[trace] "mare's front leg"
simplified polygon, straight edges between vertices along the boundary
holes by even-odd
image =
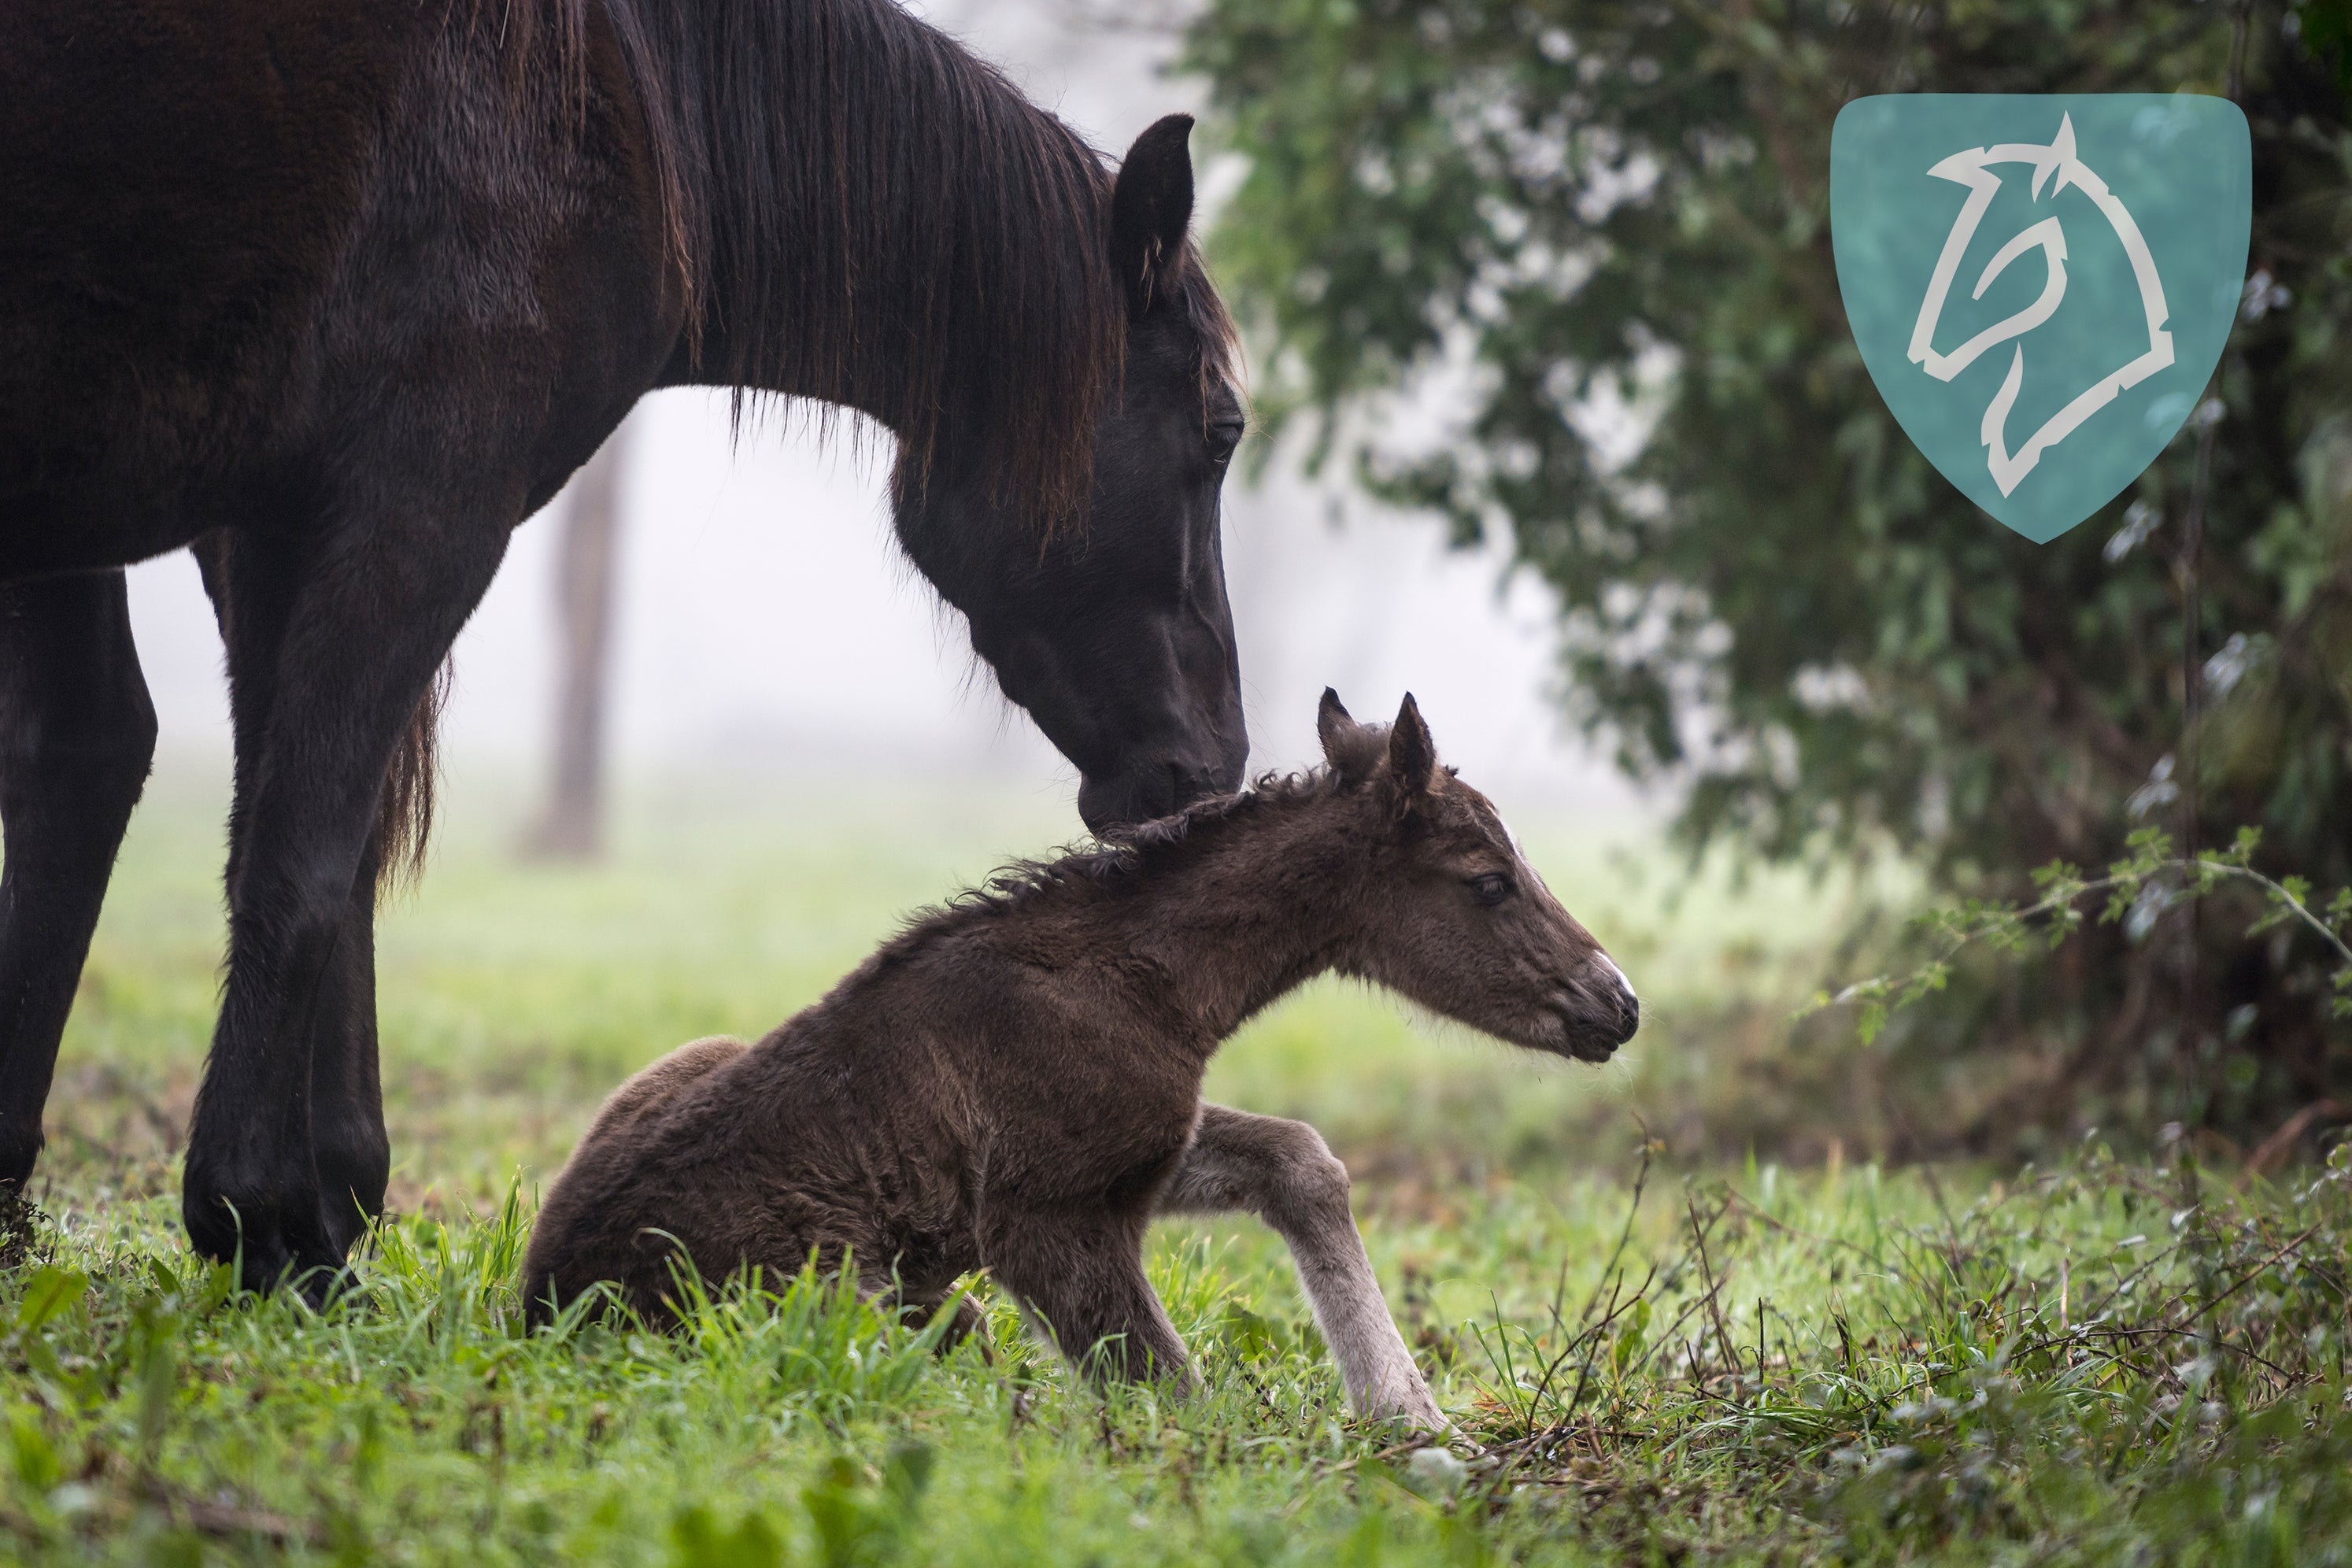
[[[1339,1368],[1349,1402],[1359,1415],[1377,1419],[1399,1419],[1436,1433],[1451,1430],[1394,1324],[1351,1215],[1349,1173],[1312,1127],[1299,1122],[1204,1104],[1195,1140],[1158,1202],[1160,1214],[1246,1211],[1256,1215],[1284,1238],[1292,1255],[1318,1322]]]
[[[312,1149],[330,1247],[341,1256],[382,1208],[389,1173],[391,1149],[382,1113],[374,984],[373,914],[384,827],[380,816],[342,908],[341,925],[319,980],[308,1049],[310,1065]],[[276,691],[278,658],[301,574],[283,553],[236,546],[235,534],[221,530],[200,538],[191,548],[215,610],[226,651],[235,741],[234,792],[226,885],[234,902]]]
[[[42,1148],[42,1117],[58,1049],[121,837],[147,776],[156,736],[155,718],[131,638],[123,574],[113,572],[49,577],[0,587],[0,824],[5,824],[5,874],[0,874],[0,1188],[22,1192]]]
[[[509,535],[505,523],[474,515],[448,527],[417,523],[401,486],[366,492],[373,504],[300,534],[237,531],[227,542],[231,620],[255,614],[239,704],[239,793],[229,879],[230,954],[222,1009],[190,1136],[183,1216],[197,1249],[217,1259],[241,1256],[243,1283],[266,1289],[291,1271],[314,1299],[324,1296],[341,1267],[361,1205],[382,1193],[372,1052],[345,1027],[362,1005],[373,1016],[363,905],[379,797],[392,755],[453,639],[494,573]]]
[[[1039,1215],[992,1210],[982,1242],[982,1262],[1017,1300],[1031,1321],[1059,1352],[1092,1381],[1158,1382],[1181,1396],[1195,1386],[1186,1351],[1146,1276],[1140,1253],[1146,1217],[1103,1214]]]

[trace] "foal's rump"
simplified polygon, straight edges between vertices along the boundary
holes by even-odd
[[[602,1106],[581,1148],[625,1134],[625,1130],[670,1101],[677,1092],[717,1068],[737,1059],[750,1047],[733,1037],[709,1037],[681,1046],[640,1071],[614,1091]]]
[[[610,1206],[626,1193],[629,1178],[655,1141],[654,1124],[679,1094],[716,1070],[740,1058],[749,1047],[730,1037],[710,1037],[680,1047],[634,1075],[609,1096],[541,1208],[523,1268],[527,1311],[533,1321],[544,1321],[552,1308],[597,1280],[619,1279],[610,1244],[616,1238],[631,1255],[642,1249],[633,1230]],[[629,1234],[617,1238],[611,1234],[615,1218]]]

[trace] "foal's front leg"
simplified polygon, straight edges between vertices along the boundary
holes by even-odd
[[[982,1238],[982,1262],[1014,1297],[1032,1323],[1076,1367],[1094,1381],[1158,1382],[1181,1395],[1195,1386],[1186,1351],[1149,1280],[1140,1257],[1144,1215],[1034,1215],[997,1213]]]
[[[1196,1139],[1158,1203],[1160,1214],[1246,1211],[1255,1214],[1286,1241],[1322,1333],[1339,1367],[1350,1404],[1361,1416],[1402,1420],[1436,1433],[1450,1429],[1394,1324],[1352,1217],[1348,1173],[1313,1128],[1304,1123],[1203,1104]]]

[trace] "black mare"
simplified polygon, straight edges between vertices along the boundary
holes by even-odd
[[[1147,130],[1113,176],[1072,132],[943,35],[879,0],[18,0],[0,11],[0,1186],[28,1180],[59,1037],[120,839],[151,761],[155,724],[125,617],[124,564],[193,544],[225,631],[237,753],[226,877],[231,946],[219,1019],[190,1135],[183,1210],[194,1243],[265,1289],[293,1272],[320,1294],[383,1199],[389,1163],[377,1076],[371,921],[377,878],[420,830],[433,679],[521,519],[548,500],[650,387],[717,384],[858,411],[894,433],[896,529],[912,561],[968,619],[973,647],[1083,775],[1078,806],[1090,825],[1146,817],[1239,783],[1245,748],[1219,542],[1219,484],[1242,428],[1230,325],[1187,237],[1193,183],[1181,116]]]

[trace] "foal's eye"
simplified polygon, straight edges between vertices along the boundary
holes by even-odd
[[[1222,462],[1229,458],[1237,447],[1245,429],[1244,422],[1236,420],[1213,422],[1206,430],[1206,446],[1213,459]]]
[[[1515,890],[1511,879],[1500,873],[1486,873],[1469,879],[1467,884],[1476,902],[1482,906],[1492,907],[1499,904]]]

